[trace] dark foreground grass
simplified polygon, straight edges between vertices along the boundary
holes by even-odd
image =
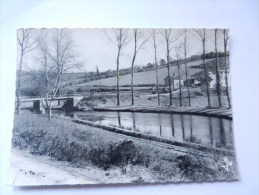
[[[130,182],[137,182],[194,181],[231,180],[236,180],[238,177],[235,160],[233,156],[227,156],[228,160],[232,161],[232,165],[228,169],[224,168],[224,156],[217,154],[213,155],[211,154],[206,157],[185,153],[175,151],[171,149],[162,148],[154,145],[149,142],[135,140],[130,137],[126,139],[113,133],[102,130],[98,128],[77,124],[61,119],[53,119],[49,121],[45,116],[28,113],[24,113],[15,117],[12,142],[14,147],[27,151],[35,155],[44,155],[49,156],[57,160],[70,162],[72,166],[82,167],[95,166],[106,172],[113,169],[118,169],[120,173],[130,178],[134,178]],[[119,180],[117,182],[124,182]]]

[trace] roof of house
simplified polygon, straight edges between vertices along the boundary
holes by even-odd
[[[171,76],[169,77],[173,80],[174,79],[175,80],[179,80],[179,76],[178,75],[176,76]],[[168,74],[164,79],[164,80],[168,79]],[[180,80],[183,80],[181,77]]]
[[[191,76],[191,77],[196,79],[200,81],[205,81],[205,77],[203,69],[202,71],[196,73],[192,75]],[[208,74],[208,80],[211,81],[213,80]]]

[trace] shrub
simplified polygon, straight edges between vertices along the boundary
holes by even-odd
[[[83,92],[83,89],[80,87],[76,89],[76,92],[80,93]]]
[[[104,136],[103,141],[95,132],[91,133],[76,128],[75,124],[70,124],[69,122],[58,120],[52,120],[50,121],[44,117],[31,114],[28,114],[23,116],[16,116],[14,130],[14,134],[12,142],[14,147],[18,147],[21,149],[26,150],[35,155],[47,155],[59,160],[75,163],[79,162],[83,163],[91,163],[105,170],[113,166],[123,167],[129,164],[136,165],[143,165],[147,166],[149,162],[149,157],[142,152],[142,148],[136,147],[133,141],[128,141],[124,140],[119,142],[113,141],[107,141]]]
[[[22,88],[21,91],[21,95],[26,96],[38,96],[42,95],[42,91],[41,88],[37,87],[39,88],[32,87],[30,88]]]
[[[210,162],[202,157],[190,155],[181,155],[176,158],[177,165],[180,169],[183,175],[190,180],[201,181],[208,181],[212,179],[217,178],[220,173],[217,168],[218,165],[215,166],[215,162],[214,161],[214,165]]]
[[[103,101],[101,102],[105,104],[107,101],[108,100],[104,97],[102,96],[98,98],[100,99],[98,100]]]
[[[193,93],[193,97],[199,96],[203,96],[203,93],[198,91],[194,91]]]
[[[89,156],[92,163],[105,170],[109,169],[113,166],[117,166],[121,167],[125,166],[129,164],[136,165],[143,165],[148,166],[149,162],[149,158],[145,157],[144,153],[140,152],[140,149],[137,148],[132,141],[127,141],[125,140],[121,142],[116,144],[111,144],[106,147],[98,148],[91,149],[89,152]]]
[[[75,89],[68,89],[67,94],[67,95],[71,95],[75,93],[76,92]]]

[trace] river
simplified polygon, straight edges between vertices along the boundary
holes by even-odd
[[[73,117],[94,122],[100,124],[104,125],[108,125],[119,126],[128,130],[137,131],[147,134],[164,137],[169,139],[173,139],[179,141],[183,141],[196,143],[217,148],[233,149],[233,141],[232,120],[225,119],[213,117],[201,116],[182,114],[154,113],[130,112],[124,112],[108,111],[104,112],[98,111],[85,111],[83,112],[74,112]]]

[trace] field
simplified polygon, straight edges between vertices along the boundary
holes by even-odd
[[[82,101],[77,104],[76,108],[80,110],[87,110],[99,107],[103,107],[116,106],[117,104],[116,94],[107,92],[107,93],[101,92],[99,93],[95,93],[89,96],[85,97]],[[149,92],[135,91],[135,96],[134,101],[136,106],[151,106],[157,107],[157,94],[152,94]],[[190,88],[191,104],[191,108],[206,108],[208,104],[207,101],[207,95],[198,88]],[[126,92],[121,92],[120,97],[120,106],[127,106],[131,105],[131,96],[129,91],[124,91]],[[169,106],[169,93],[164,93],[160,95],[160,106]],[[172,93],[173,99],[173,106],[179,106],[180,102],[179,101],[179,91],[175,91]],[[210,99],[211,99],[211,107],[218,107],[218,100],[216,95],[212,92]],[[187,90],[185,88],[182,93],[183,101],[183,106],[188,106]],[[227,103],[227,97],[223,94],[221,98],[223,107],[227,108],[228,104]]]
[[[143,72],[139,72],[134,74],[134,85],[155,85],[156,83],[156,74],[155,69],[151,71]],[[115,86],[116,84],[116,77],[110,77],[112,78],[103,79],[85,83],[79,84],[76,86],[80,87],[101,86]],[[190,62],[187,64],[188,74],[188,79],[192,75],[203,70],[204,69],[198,68],[190,68],[193,66],[198,66],[202,64],[202,60],[197,60],[199,61]],[[167,68],[160,68],[162,69],[158,69],[158,75],[159,83],[160,85],[164,85],[165,83],[164,79],[168,76]],[[129,73],[128,75],[124,75],[120,77],[120,85],[122,86],[126,85],[130,85],[131,80],[131,76]],[[207,59],[205,64],[209,67],[209,71],[214,72],[216,71],[212,68],[215,62],[215,59]],[[180,75],[182,80],[185,80],[185,72],[184,65],[181,65],[180,71]],[[177,66],[172,66],[174,67],[170,67],[170,75],[173,75],[176,71],[177,73]],[[223,68],[223,59],[225,58],[219,58],[219,66]]]

